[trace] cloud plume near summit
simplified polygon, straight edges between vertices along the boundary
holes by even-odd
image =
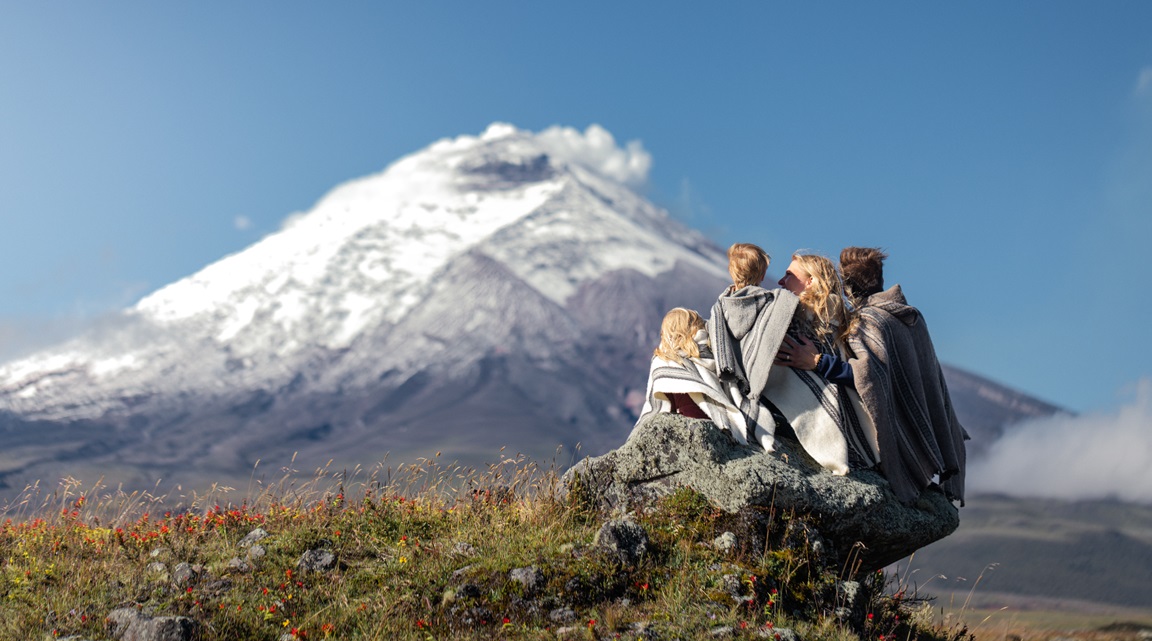
[[[644,149],[640,141],[632,140],[620,148],[611,133],[599,125],[593,123],[582,133],[571,127],[554,126],[537,133],[537,139],[555,158],[581,165],[632,187],[643,185],[647,180],[652,161],[651,155]]]
[[[1021,496],[1054,498],[1068,500],[1115,499],[1152,505],[1152,379],[1143,379],[1136,383],[1132,399],[1112,412],[1077,415],[1062,415],[1029,421],[1011,430],[992,446],[987,458],[969,462],[968,485],[973,490]]]

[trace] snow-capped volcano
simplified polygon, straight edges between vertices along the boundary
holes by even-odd
[[[499,265],[537,294],[562,308],[583,284],[624,268],[652,278],[679,263],[723,279],[722,255],[700,235],[676,224],[617,180],[620,167],[647,162],[642,150],[621,151],[601,128],[592,128],[585,135],[556,129],[534,134],[496,123],[479,136],[444,140],[398,161],[379,174],[349,182],[333,190],[308,213],[295,216],[282,229],[254,245],[146,297],[126,313],[128,335],[94,341],[86,339],[0,368],[0,407],[30,417],[58,420],[94,419],[126,409],[124,397],[177,392],[202,393],[248,385],[274,385],[291,380],[316,353],[349,350],[364,334],[395,326],[429,298],[457,262],[481,255]],[[410,367],[422,354],[412,353],[391,359],[390,366]],[[473,292],[459,287],[456,304],[467,306]],[[87,402],[75,403],[76,385],[83,385]],[[472,325],[498,319],[474,317]]]
[[[198,486],[247,480],[256,462],[355,466],[444,452],[445,460],[486,463],[504,446],[544,460],[561,445],[595,455],[623,442],[638,410],[661,318],[668,309],[681,305],[706,313],[728,280],[724,252],[638,195],[651,160],[637,142],[620,148],[605,130],[554,128],[535,134],[497,123],[480,135],[445,139],[394,163],[381,173],[343,184],[260,242],[144,298],[112,324],[50,350],[0,366],[0,430],[6,442],[0,464],[0,491],[19,491],[25,482],[70,476],[151,488],[158,478]],[[958,409],[970,432],[980,432],[965,416],[1016,416],[1052,410],[972,377],[948,372],[954,395],[972,400]]]
[[[118,464],[193,464],[243,470],[270,452],[314,450],[318,455],[410,451],[431,435],[427,447],[477,459],[523,436],[516,449],[547,455],[559,444],[617,443],[626,433],[644,373],[663,312],[680,304],[705,310],[726,281],[724,253],[700,234],[677,223],[631,189],[644,179],[650,158],[636,143],[623,149],[599,126],[583,132],[558,127],[535,134],[497,123],[480,135],[442,140],[374,175],[340,185],[305,213],[294,215],[274,234],[146,297],[122,315],[121,323],[0,368],[0,427],[23,438],[65,430],[74,450],[99,451]]]

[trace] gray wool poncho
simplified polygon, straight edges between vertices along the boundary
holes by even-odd
[[[883,471],[898,498],[905,502],[913,502],[937,475],[947,498],[963,502],[967,434],[956,417],[925,321],[917,309],[908,305],[899,284],[885,291],[872,295],[860,310],[858,326],[848,340],[855,357],[849,361],[853,369],[856,387],[865,409],[875,424]]]

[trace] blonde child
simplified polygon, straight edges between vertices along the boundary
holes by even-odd
[[[696,311],[683,308],[674,308],[665,315],[661,325],[661,340],[653,355],[647,388],[646,401],[637,426],[655,413],[676,413],[687,417],[711,420],[718,428],[727,430],[741,443],[757,443],[766,449],[771,449],[774,443],[771,430],[765,430],[749,419],[748,414],[768,416],[768,412],[757,404],[751,405],[733,382],[724,382],[717,376],[705,322]]]

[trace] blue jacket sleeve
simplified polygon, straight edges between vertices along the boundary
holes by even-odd
[[[846,361],[833,354],[823,354],[818,363],[815,372],[831,383],[847,385],[854,388],[854,378],[853,371],[850,364]]]

